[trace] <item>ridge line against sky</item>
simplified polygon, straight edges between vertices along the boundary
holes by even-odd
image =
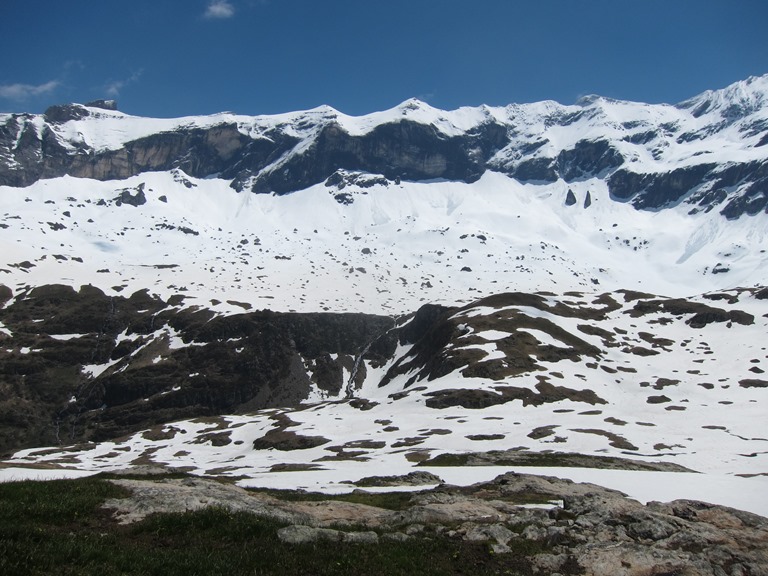
[[[146,0],[95,2],[83,0],[4,0],[0,5],[0,47],[6,55],[0,67],[0,112],[41,112],[51,104],[116,98],[122,111],[141,116],[172,117],[231,111],[242,114],[268,114],[309,109],[326,104],[353,116],[391,108],[413,96],[441,109],[554,100],[567,105],[588,94],[652,103],[677,103],[699,93],[768,72],[768,2],[761,0],[718,1],[714,0],[472,0]]]

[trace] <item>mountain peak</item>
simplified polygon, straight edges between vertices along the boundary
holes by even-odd
[[[418,98],[413,97],[406,100],[396,107],[399,109],[413,109],[411,110],[420,109],[432,109],[433,107]]]
[[[727,117],[741,116],[752,113],[764,105],[768,100],[768,74],[760,76],[752,76],[744,80],[738,81],[724,88],[717,90],[708,90],[698,95],[679,103],[677,107],[683,109],[690,110],[694,117],[698,117],[718,111]]]
[[[606,103],[610,104],[614,104],[623,102],[625,101],[613,98],[595,94],[589,94],[579,98],[575,103],[575,105],[583,107],[588,107],[597,104]]]

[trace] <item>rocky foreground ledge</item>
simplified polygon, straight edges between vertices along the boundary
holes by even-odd
[[[299,545],[321,540],[376,545],[383,540],[403,541],[415,538],[444,538],[486,542],[492,554],[519,554],[521,540],[531,545],[525,549],[535,552],[525,557],[532,574],[588,574],[597,576],[700,575],[758,576],[768,574],[768,518],[730,508],[687,500],[643,505],[619,492],[590,484],[582,484],[552,477],[506,473],[489,482],[460,488],[443,484],[415,493],[395,510],[330,498],[282,499],[279,494],[245,490],[236,486],[198,477],[112,480],[132,493],[130,498],[109,500],[105,504],[123,524],[139,521],[152,513],[189,511],[212,506],[247,512],[285,524],[277,533],[282,542]],[[435,481],[431,478],[403,478],[401,484]],[[392,478],[382,484],[392,485],[398,479]]]

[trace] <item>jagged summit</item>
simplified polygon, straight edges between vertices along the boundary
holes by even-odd
[[[747,115],[765,107],[768,96],[768,74],[760,76],[752,76],[744,80],[736,82],[723,89],[715,90],[708,90],[678,104],[679,108],[690,110],[694,116],[698,117],[711,112],[719,111],[728,116]]]

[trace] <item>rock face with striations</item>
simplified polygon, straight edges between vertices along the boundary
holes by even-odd
[[[722,90],[706,92],[676,106],[639,104],[588,96],[570,107],[550,102],[493,108],[484,106],[445,112],[413,99],[392,110],[352,119],[328,107],[285,115],[248,117],[229,114],[151,122],[119,113],[113,100],[50,107],[44,115],[12,114],[0,116],[0,185],[26,186],[39,179],[65,175],[102,180],[121,180],[145,171],[180,169],[195,177],[225,178],[237,191],[288,194],[325,181],[339,170],[365,172],[390,179],[475,181],[490,169],[521,181],[539,182],[605,180],[614,201],[631,202],[636,208],[654,210],[684,202],[694,211],[718,209],[729,220],[768,210],[768,75],[744,80]],[[132,137],[111,136],[103,139],[105,121],[133,126],[124,132]]]

